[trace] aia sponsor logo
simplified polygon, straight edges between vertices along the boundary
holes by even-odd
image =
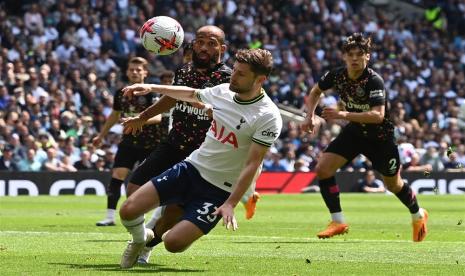
[[[216,120],[212,120],[211,128],[210,129],[217,140],[224,144],[231,144],[234,148],[238,148],[238,145],[237,138],[234,132],[231,132],[225,129],[224,125],[217,124]]]

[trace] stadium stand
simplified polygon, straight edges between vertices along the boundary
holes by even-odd
[[[327,69],[341,63],[340,40],[351,32],[362,32],[371,34],[376,46],[372,55],[371,66],[383,76],[389,95],[392,116],[395,122],[402,162],[408,166],[415,154],[419,156],[419,165],[433,164],[433,170],[448,170],[450,163],[458,164],[454,169],[461,169],[465,163],[465,32],[465,1],[337,1],[296,0],[288,1],[230,0],[179,1],[157,0],[67,0],[13,1],[0,2],[0,153],[12,152],[11,161],[22,166],[5,166],[12,170],[32,170],[75,171],[74,164],[89,163],[97,170],[109,170],[121,130],[115,127],[100,150],[88,144],[103,124],[111,109],[113,92],[124,85],[124,69],[129,58],[136,55],[146,57],[151,63],[149,82],[158,82],[160,74],[167,69],[176,69],[182,62],[182,52],[166,57],[156,57],[143,50],[138,37],[137,28],[150,17],[158,15],[169,15],[179,20],[185,30],[187,42],[192,39],[194,30],[205,24],[215,24],[224,29],[228,40],[228,49],[224,57],[229,65],[238,48],[265,48],[273,52],[276,68],[266,85],[266,91],[281,108],[286,124],[279,141],[270,152],[266,162],[272,162],[273,156],[280,152],[282,168],[288,171],[313,169],[318,156],[331,139],[341,130],[340,122],[327,122],[316,137],[300,131],[298,121],[306,110],[304,105],[307,92]],[[348,171],[369,169],[371,164],[361,155],[343,169]],[[337,104],[337,95],[329,93],[321,100],[321,106]],[[449,146],[454,151],[453,160],[449,159]]]

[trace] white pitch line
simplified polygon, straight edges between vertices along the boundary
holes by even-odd
[[[40,231],[0,231],[0,236],[15,235],[22,235],[24,238],[24,234],[29,235],[60,235],[93,236],[119,236],[125,233],[112,233],[90,232],[62,232]],[[232,235],[211,234],[202,238],[205,239],[213,239],[217,238],[226,239],[243,238],[241,239],[275,240],[279,242],[278,240],[291,240],[314,241],[321,241],[320,239],[316,238],[289,237],[279,236],[266,236],[244,235]],[[413,243],[409,240],[373,240],[359,239],[347,238],[346,241],[351,242],[358,241],[368,243],[390,243],[394,242],[399,243]],[[438,243],[465,244],[465,241],[430,241],[426,240],[421,243]],[[344,240],[339,239],[327,240],[328,244],[334,241],[340,242]]]

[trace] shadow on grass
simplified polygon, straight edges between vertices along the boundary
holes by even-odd
[[[124,269],[120,268],[119,264],[83,264],[61,263],[49,263],[49,265],[54,265],[65,266],[70,269],[75,269],[103,271],[114,271],[132,273],[155,273],[159,272],[172,273],[184,273],[205,272],[204,270],[190,269],[180,269],[163,267],[164,265],[153,264],[139,265],[136,264],[133,268],[129,269]]]

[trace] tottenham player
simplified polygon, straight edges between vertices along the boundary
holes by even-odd
[[[246,191],[257,177],[265,154],[279,135],[282,127],[282,121],[278,108],[261,88],[272,68],[272,57],[270,51],[259,49],[238,51],[230,83],[222,84],[212,88],[198,89],[182,86],[166,86],[150,84],[133,85],[123,89],[126,95],[138,95],[153,92],[158,92],[183,101],[205,103],[213,106],[213,120],[202,145],[187,158],[145,184],[128,198],[119,210],[122,223],[133,236],[133,241],[129,243],[122,257],[121,267],[128,268],[134,265],[146,242],[153,237],[153,231],[144,228],[144,213],[157,206],[177,203],[183,206],[184,212],[180,221],[169,231],[163,234],[162,238],[166,249],[171,252],[181,252],[188,248],[193,242],[210,231],[222,217],[227,229],[237,230],[237,224],[234,214],[234,209]]]
[[[196,104],[174,99],[163,95],[160,100],[137,116],[124,121],[125,133],[137,133],[141,130],[148,119],[167,111],[173,106],[172,118],[173,126],[166,141],[162,141],[158,147],[153,151],[144,163],[135,170],[128,184],[128,191],[129,195],[152,178],[160,174],[177,163],[183,160],[203,142],[211,123],[211,119],[203,105]],[[216,26],[203,26],[197,30],[195,39],[192,44],[192,61],[176,71],[174,84],[196,88],[205,88],[229,82],[232,70],[221,61],[226,49],[224,32]],[[161,234],[172,227],[179,219],[182,214],[182,209],[176,205],[171,204],[165,208],[162,217],[162,211],[159,207],[154,211],[152,219],[147,223],[147,227],[154,229],[155,237],[140,256],[139,262],[147,264],[151,248],[161,242]],[[254,193],[253,185],[243,198],[242,202],[246,208],[246,218],[250,219],[254,215],[256,204],[259,198],[258,193]],[[158,231],[155,231],[156,223]]]
[[[400,166],[398,149],[394,141],[394,127],[388,116],[386,92],[382,78],[374,71],[367,66],[370,58],[371,40],[356,32],[347,38],[343,44],[342,49],[345,66],[327,72],[311,90],[307,104],[308,114],[302,126],[304,130],[312,131],[315,123],[315,110],[322,92],[332,88],[338,93],[346,110],[340,110],[330,107],[324,107],[322,117],[327,120],[340,119],[350,121],[329,145],[317,163],[316,170],[322,196],[331,214],[331,222],[326,229],[318,234],[318,238],[327,238],[347,232],[349,227],[344,218],[340,204],[339,189],[335,177],[336,171],[359,154],[363,154],[372,161],[374,169],[381,173],[384,182],[390,192],[394,193],[409,210],[412,216],[413,234],[413,240],[418,242],[423,240],[427,233],[427,225],[428,213],[418,205],[416,196],[410,187],[404,183],[400,175]]]

